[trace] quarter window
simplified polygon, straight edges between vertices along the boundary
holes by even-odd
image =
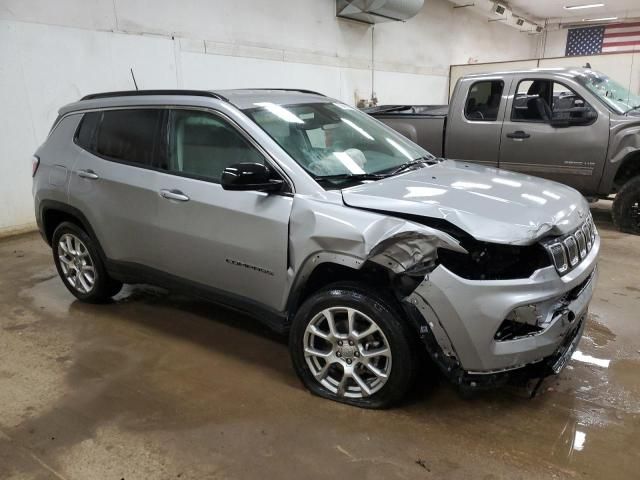
[[[207,180],[218,182],[225,168],[234,164],[243,162],[264,163],[264,156],[252,145],[232,126],[221,118],[206,112],[183,110],[173,110],[171,114],[169,153],[168,165],[166,167],[169,171]]]
[[[490,81],[483,81],[474,83],[469,90],[468,97],[465,106],[465,116],[468,120],[477,121],[496,121],[498,116],[498,112],[502,95],[504,84],[501,80],[492,80]]]
[[[101,113],[101,120],[98,127],[95,150],[98,155],[114,160],[147,166],[152,166],[155,155],[161,152],[163,148],[159,140],[159,133],[162,123],[163,109],[127,109],[119,110],[105,111]],[[78,141],[83,133],[81,128]]]

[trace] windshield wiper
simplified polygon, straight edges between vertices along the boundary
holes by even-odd
[[[404,172],[418,165],[423,164],[431,165],[439,162],[441,159],[425,157],[421,157],[416,159],[406,162],[390,172],[388,175],[391,176],[399,174]]]
[[[634,106],[630,108],[624,112],[625,115],[632,111],[640,108],[640,105],[635,105],[637,106]]]
[[[321,181],[340,180],[350,181],[373,180],[379,180],[387,177],[387,175],[368,173],[357,174],[349,173],[343,174],[338,174],[322,176],[315,176],[314,179],[319,182]]]

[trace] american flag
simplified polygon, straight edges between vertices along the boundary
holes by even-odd
[[[636,51],[640,51],[640,22],[630,22],[626,23],[618,23],[601,26],[586,27],[569,29],[567,39],[565,55],[567,56],[590,55],[604,53],[615,53]]]

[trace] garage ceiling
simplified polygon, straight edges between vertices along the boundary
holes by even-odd
[[[510,0],[507,2],[516,12],[538,19],[545,19],[580,20],[587,18],[597,18],[613,16],[617,16],[623,18],[637,12],[640,7],[640,2],[636,0],[524,0]],[[593,4],[596,3],[604,3],[604,7],[599,7],[574,10],[568,10],[563,7],[568,6]]]

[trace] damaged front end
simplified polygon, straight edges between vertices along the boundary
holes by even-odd
[[[563,367],[581,335],[597,275],[596,264],[600,240],[594,237],[593,247],[570,272],[560,276],[546,247],[540,243],[525,245],[503,244],[480,241],[445,221],[413,217],[408,218],[380,211],[352,209],[348,223],[338,211],[340,206],[303,199],[295,199],[291,225],[291,260],[299,279],[306,280],[319,265],[329,264],[341,274],[356,272],[366,281],[373,283],[395,296],[431,357],[445,375],[462,390],[474,390],[500,385],[514,378],[544,377]]]

